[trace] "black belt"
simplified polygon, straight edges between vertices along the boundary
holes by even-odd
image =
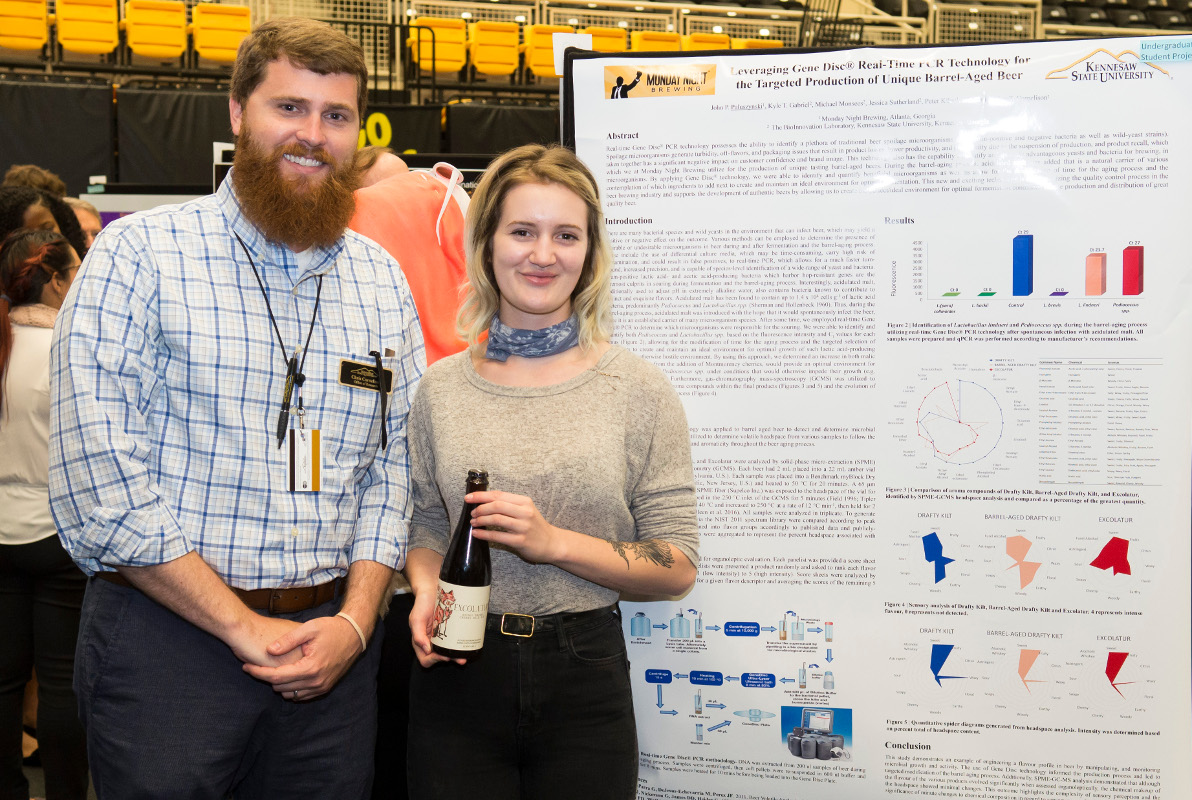
[[[343,578],[338,578],[312,587],[246,590],[233,587],[229,587],[250,609],[274,613],[293,613],[308,610],[338,597],[343,583]],[[127,588],[137,589],[134,585],[118,572],[97,572],[94,577]]]
[[[581,612],[570,612],[542,615],[530,615],[507,612],[503,614],[490,613],[487,618],[486,631],[501,633],[510,636],[522,638],[532,637],[536,634],[568,627],[575,624],[596,621],[609,616],[618,615],[618,608],[615,604],[610,606]]]

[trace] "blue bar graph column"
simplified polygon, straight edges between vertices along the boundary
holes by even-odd
[[[1030,296],[1033,291],[1033,235],[1026,234],[1014,236],[1013,244],[1013,284],[1012,295],[1017,296]]]

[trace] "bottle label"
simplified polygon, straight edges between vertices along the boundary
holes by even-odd
[[[490,586],[475,587],[457,585],[440,580],[437,603],[432,622],[432,642],[447,649],[469,651],[480,650],[483,646],[489,601]]]

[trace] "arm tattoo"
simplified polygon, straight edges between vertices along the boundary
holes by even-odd
[[[628,570],[630,566],[626,554],[627,544],[619,541],[611,541],[610,543],[614,551],[624,559]]]
[[[664,568],[669,568],[674,565],[675,560],[670,548],[664,541],[648,541],[633,543],[628,543],[617,541],[609,542],[615,552],[625,560],[628,569],[630,565],[627,552],[631,551],[634,555],[636,560],[644,560],[658,565]]]

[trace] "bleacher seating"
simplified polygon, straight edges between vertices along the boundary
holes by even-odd
[[[160,61],[180,59],[187,48],[187,16],[185,3],[180,0],[124,0],[124,16],[119,25],[119,29],[124,32],[126,45],[131,53]]]
[[[133,54],[163,61],[181,57],[186,50],[186,4],[180,0],[124,0],[124,19],[120,20],[120,30],[124,31],[124,42]]]
[[[40,51],[48,42],[48,16],[46,0],[0,0],[0,47],[16,50]]]
[[[840,20],[840,0],[704,0],[685,17],[674,4],[629,8],[591,3],[562,7],[519,0],[501,0],[491,7],[471,0],[461,3],[458,17],[453,13],[451,0],[425,0],[421,6],[408,4],[409,11],[425,9],[422,15],[402,15],[394,28],[386,19],[364,20],[368,12],[338,2],[318,6],[342,30],[362,41],[371,72],[388,76],[395,90],[444,86],[450,93],[474,82],[482,91],[544,95],[554,93],[554,50],[549,35],[577,29],[592,36],[592,48],[602,52],[707,50],[711,49],[910,44],[949,43],[953,30],[936,22],[929,27],[913,19],[929,17],[928,0],[871,0],[881,14],[911,18],[911,22],[882,22],[880,15],[859,17],[851,5]],[[169,0],[0,0],[0,59],[11,50],[38,53],[20,64],[114,73],[143,68],[155,75],[183,72],[224,77],[240,42],[255,21],[245,0]],[[1042,31],[1031,22],[1028,35],[1067,36],[1126,35],[1125,30],[1178,32],[1192,29],[1192,0],[1049,0],[1041,9]],[[254,3],[252,8],[268,15],[281,14],[280,8]],[[973,4],[983,14],[1005,7],[992,2]],[[74,54],[101,54],[101,62],[77,60]],[[756,10],[751,14],[737,13],[742,5]],[[405,41],[388,41],[395,31]],[[973,18],[984,29],[988,18]],[[437,77],[423,84],[426,73]]]
[[[778,40],[762,38],[744,38],[734,37],[731,42],[731,49],[768,49],[785,47],[784,43]]]
[[[116,0],[56,0],[53,18],[56,44],[64,51],[80,54],[107,55],[114,53],[119,44],[119,18]]]
[[[524,41],[521,47],[523,55],[523,67],[527,76],[532,75],[538,78],[557,78],[561,76],[555,70],[553,45],[551,39],[553,33],[574,33],[573,26],[551,25],[528,25],[523,29]]]
[[[511,76],[516,72],[519,65],[520,26],[515,22],[487,21],[483,20],[472,23],[468,26],[468,53],[472,69],[479,74],[497,76]]]
[[[186,0],[123,0],[123,7],[120,0],[51,0],[52,13],[48,13],[47,0],[0,0],[0,47],[15,50],[40,50],[51,44],[41,58],[50,64],[72,69],[89,67],[91,71],[107,69],[104,64],[144,66],[132,63],[133,55],[161,63],[169,62],[172,69],[180,70],[197,65],[200,58],[218,64],[231,63],[242,40],[252,28],[250,7],[201,0],[188,12]],[[99,61],[77,59],[79,55],[101,56]]]
[[[1074,25],[1089,26],[1107,26],[1111,24],[1107,13],[1104,8],[1085,6],[1069,7],[1069,18]]]
[[[1113,24],[1117,27],[1149,27],[1149,21],[1144,11],[1133,9],[1108,9],[1107,12]]]
[[[681,49],[685,51],[690,50],[706,50],[731,49],[731,38],[728,34],[708,33],[695,33],[681,36]]]
[[[196,65],[199,58],[225,64],[234,62],[236,53],[241,42],[251,29],[251,16],[249,7],[200,2],[191,8],[191,23],[187,30],[191,34]]]
[[[458,72],[464,68],[467,60],[466,42],[467,38],[467,22],[461,18],[434,17],[424,16],[413,19],[410,36],[407,42],[414,63],[419,69],[429,72]]]
[[[591,34],[593,38],[593,50],[600,52],[622,52],[627,49],[626,36],[626,30],[621,28],[613,27],[589,26],[580,29],[579,33]]]
[[[1148,18],[1152,25],[1158,28],[1187,29],[1189,26],[1189,21],[1187,15],[1183,12],[1172,9],[1155,9],[1147,12]]]
[[[679,51],[681,47],[680,35],[672,32],[654,31],[631,31],[630,36],[630,50],[639,52],[670,51]]]

